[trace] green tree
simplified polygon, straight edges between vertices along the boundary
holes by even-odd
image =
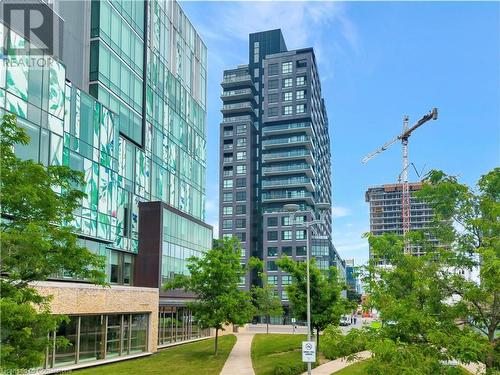
[[[261,281],[262,286],[253,286],[251,291],[255,307],[256,305],[257,314],[265,317],[266,321],[266,333],[269,333],[269,322],[271,316],[283,316],[283,309],[280,298],[277,294],[276,286],[268,282],[267,274],[263,270],[263,264],[262,260],[255,258],[251,258],[250,265],[255,268]]]
[[[403,253],[404,241],[401,236],[390,234],[378,237],[369,237],[370,246],[375,256],[366,270],[366,279],[371,305],[379,311],[383,326],[369,338],[367,345],[375,355],[367,371],[372,374],[398,374],[402,373],[435,374],[458,373],[456,369],[443,365],[443,361],[457,359],[466,362],[484,361],[489,374],[497,373],[500,369],[498,338],[495,334],[499,323],[500,259],[499,226],[500,206],[500,169],[497,168],[480,178],[477,189],[473,189],[458,182],[456,178],[439,171],[431,171],[424,181],[424,186],[417,196],[431,206],[435,215],[434,225],[426,232],[410,232],[407,239],[413,248],[420,248],[425,254],[419,257]],[[479,281],[469,277],[469,273],[479,267]],[[379,267],[377,259],[384,259],[389,266]]]
[[[180,288],[193,293],[197,296],[195,301],[188,304],[194,315],[202,328],[214,328],[216,332],[214,350],[214,354],[217,355],[219,330],[223,330],[226,324],[243,324],[251,319],[255,310],[252,305],[250,293],[239,289],[239,284],[246,271],[240,262],[241,248],[237,239],[214,240],[213,248],[204,253],[202,257],[193,257],[189,258],[188,268],[190,275],[178,275],[165,285],[166,290]]]
[[[319,333],[330,324],[338,325],[341,316],[344,312],[353,307],[351,303],[341,296],[341,292],[345,287],[339,280],[336,268],[332,267],[325,273],[317,268],[313,258],[310,263],[310,285],[311,307],[311,330],[316,329],[316,334],[317,350],[319,350]],[[292,277],[292,283],[286,289],[294,314],[297,319],[305,321],[307,317],[307,290],[306,263],[294,261],[287,257],[277,260],[277,265],[284,271],[289,273]]]
[[[438,276],[440,286],[459,298],[455,308],[460,308],[463,318],[467,318],[467,323],[486,336],[489,341],[484,360],[488,372],[500,371],[500,351],[497,331],[500,321],[500,168],[496,168],[479,178],[476,190],[458,182],[455,177],[447,175],[440,171],[432,171],[428,174],[423,188],[419,193],[419,197],[429,203],[435,214],[435,229],[433,233],[442,243],[448,245],[449,250],[443,255],[443,262],[449,267],[467,272],[446,272],[446,267],[441,269]],[[479,268],[479,280],[470,280],[465,275],[475,268]]]
[[[42,297],[32,286],[32,282],[45,280],[52,276],[66,272],[100,284],[104,284],[103,259],[78,244],[74,229],[71,225],[73,211],[77,208],[83,195],[80,189],[83,183],[83,175],[64,166],[53,166],[45,167],[30,160],[20,160],[14,153],[15,145],[28,145],[29,138],[24,130],[17,125],[16,117],[12,115],[4,115],[0,131],[0,153],[1,157],[0,172],[0,196],[2,220],[0,222],[0,242],[2,254],[0,262],[0,305],[2,313],[1,330],[0,360],[2,369],[25,369],[38,366],[42,363],[48,342],[47,332],[54,329],[66,318],[50,315],[50,297]],[[59,344],[64,344],[63,339]]]

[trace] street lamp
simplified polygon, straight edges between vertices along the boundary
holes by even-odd
[[[324,224],[323,213],[331,207],[330,203],[323,202],[315,204],[315,206],[321,215],[319,220],[313,219],[307,222],[298,222],[294,221],[296,212],[300,209],[300,206],[296,204],[287,204],[283,206],[284,210],[290,214],[290,220],[289,225],[303,225],[306,229],[306,277],[306,284],[307,306],[307,341],[311,341],[311,311],[310,288],[310,247],[309,243],[312,238],[310,234],[310,228],[316,224]],[[308,375],[311,375],[311,362],[308,362],[307,364],[308,372],[307,370]]]

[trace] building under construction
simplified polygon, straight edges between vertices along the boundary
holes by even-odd
[[[370,233],[377,236],[386,233],[395,233],[403,236],[402,194],[402,183],[397,184],[387,184],[379,186],[370,187],[365,194],[365,201],[370,203]],[[433,218],[433,212],[429,205],[415,197],[414,193],[422,188],[422,183],[409,183],[410,201],[410,224],[409,231],[420,230],[426,231],[431,227]],[[417,255],[421,253],[420,248],[412,248],[411,252]],[[370,248],[370,257],[372,257],[372,253]]]

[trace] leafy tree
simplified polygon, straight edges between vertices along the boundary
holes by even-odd
[[[479,178],[476,190],[458,182],[455,177],[447,175],[440,171],[431,171],[428,175],[423,188],[419,193],[419,197],[427,201],[433,209],[435,214],[434,235],[444,244],[448,245],[449,249],[443,256],[443,263],[452,269],[466,271],[464,272],[448,272],[443,266],[438,275],[439,285],[460,299],[455,308],[461,309],[462,318],[467,318],[467,323],[486,336],[489,342],[484,359],[488,373],[500,369],[500,349],[498,345],[499,339],[496,333],[499,327],[500,317],[500,168],[496,168]],[[479,281],[467,278],[467,273],[479,267]]]
[[[255,258],[251,258],[250,263],[257,271],[262,284],[262,286],[252,286],[252,295],[258,314],[266,318],[266,333],[269,333],[269,322],[271,316],[279,316],[283,315],[283,308],[279,297],[276,292],[276,287],[268,282],[267,274],[263,270],[263,264],[262,260]]]
[[[317,347],[319,350],[319,333],[330,324],[338,325],[341,315],[349,308],[353,307],[351,303],[341,296],[341,292],[344,287],[339,281],[336,268],[332,267],[325,273],[318,269],[315,264],[315,260],[313,258],[310,263],[310,285],[311,307],[311,328],[316,330],[316,335]],[[284,271],[289,273],[292,277],[292,284],[287,286],[286,290],[295,315],[297,319],[305,321],[307,318],[307,291],[306,287],[307,283],[306,263],[294,261],[287,257],[277,260],[277,265]]]
[[[242,324],[250,320],[254,312],[250,294],[239,289],[240,280],[245,274],[245,269],[240,263],[241,248],[238,239],[232,239],[214,240],[214,245],[212,249],[204,253],[202,257],[193,257],[189,258],[188,268],[190,275],[178,275],[165,285],[166,289],[182,288],[186,291],[193,292],[197,297],[196,301],[188,304],[194,315],[202,328],[214,328],[216,332],[214,351],[216,356],[218,347],[218,331],[223,329],[226,324]]]
[[[403,237],[393,234],[387,234],[379,237],[369,236],[369,241],[375,257],[367,268],[365,277],[370,295],[370,304],[379,311],[383,326],[374,334],[367,336],[367,345],[375,355],[368,369],[369,374],[397,374],[404,373],[427,374],[451,374],[459,371],[443,364],[447,360],[456,359],[466,363],[484,361],[489,374],[497,373],[500,369],[498,338],[494,336],[499,323],[500,260],[499,225],[500,207],[500,169],[497,168],[480,178],[477,191],[459,183],[456,178],[439,171],[431,171],[424,181],[424,186],[417,196],[431,206],[435,215],[434,226],[427,232],[409,232],[408,239],[412,247],[419,247],[425,254],[418,257],[403,252],[404,242]],[[469,277],[470,272],[479,267],[479,280]],[[389,266],[378,266],[377,259],[383,258]],[[431,241],[433,237],[438,243]]]
[[[347,292],[347,298],[348,300],[356,303],[357,304],[361,303],[361,294],[350,288],[348,288],[346,292]]]
[[[36,367],[42,363],[48,342],[47,331],[54,330],[65,317],[58,317],[50,314],[50,297],[42,297],[32,286],[32,282],[45,280],[64,271],[100,284],[104,284],[103,259],[78,245],[77,238],[71,225],[72,214],[84,194],[79,190],[83,182],[83,175],[64,166],[53,166],[45,167],[30,160],[20,160],[14,153],[14,145],[28,145],[29,138],[24,130],[18,126],[14,115],[4,115],[0,131],[0,171],[1,231],[0,242],[2,253],[0,264],[0,305],[2,313],[0,361],[3,370]]]
[[[375,354],[368,369],[369,374],[382,374],[394,375],[403,373],[422,374],[451,374],[456,370],[444,365],[443,361],[459,359],[465,362],[477,362],[487,340],[481,338],[477,333],[468,327],[460,327],[457,322],[461,315],[461,309],[450,302],[451,294],[436,281],[443,267],[440,249],[428,248],[426,254],[419,257],[404,253],[404,239],[396,234],[386,234],[382,236],[369,236],[370,247],[375,254],[385,260],[387,266],[380,267],[375,258],[368,267],[368,278],[364,280],[368,284],[371,305],[378,310],[382,325],[376,333],[366,336],[368,348]],[[413,233],[411,245],[425,246],[427,241],[424,236]]]

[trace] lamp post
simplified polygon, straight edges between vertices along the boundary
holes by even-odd
[[[318,220],[313,219],[313,220],[306,222],[295,222],[295,214],[300,208],[300,206],[296,204],[287,204],[283,206],[285,211],[289,212],[290,216],[290,225],[303,225],[306,229],[306,297],[307,305],[306,309],[307,317],[307,341],[311,341],[311,310],[310,287],[310,247],[309,243],[312,238],[310,234],[310,229],[313,225],[318,224],[322,224],[325,222],[322,219]],[[315,204],[315,207],[320,211],[325,211],[331,207],[330,203],[323,202]],[[307,362],[307,371],[308,375],[311,375],[312,365],[311,367],[311,362]]]

